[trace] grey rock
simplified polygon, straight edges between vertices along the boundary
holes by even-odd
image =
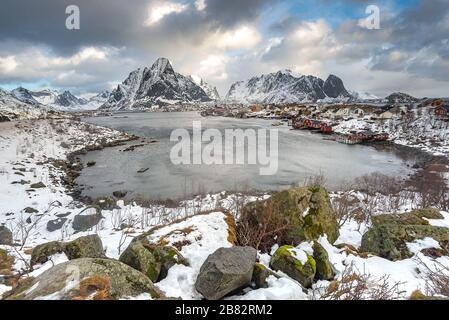
[[[51,220],[47,222],[47,226],[46,227],[49,232],[53,232],[61,229],[66,221],[67,221],[67,218],[59,218],[57,219]]]
[[[0,245],[11,245],[13,241],[12,233],[8,228],[4,226],[0,226]]]
[[[101,220],[103,218],[101,214],[100,210],[96,209],[96,213],[94,214],[80,214],[84,212],[82,212],[74,217],[72,224],[73,229],[78,232],[86,231],[97,225]],[[86,210],[88,209],[90,208],[86,208]]]
[[[196,290],[202,294],[207,300],[217,300],[238,289],[250,285],[253,273],[253,269],[256,261],[257,251],[251,247],[232,247],[230,248],[221,248],[217,250],[207,258],[201,268],[195,284]]]
[[[44,297],[47,299],[60,300],[70,300],[76,298],[83,298],[87,291],[91,290],[93,294],[98,290],[94,285],[96,281],[104,286],[101,288],[110,299],[117,299],[136,296],[145,293],[150,294],[153,299],[159,299],[164,298],[163,294],[154,286],[150,279],[140,272],[118,261],[110,259],[100,259],[84,258],[70,261],[57,265],[46,271],[37,277],[25,287],[16,289],[7,299],[16,300],[32,300]],[[72,288],[66,286],[72,282],[75,277],[80,279],[80,286]]]

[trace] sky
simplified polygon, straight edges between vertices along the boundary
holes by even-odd
[[[381,97],[400,90],[418,97],[449,96],[449,0],[313,0],[129,0],[2,0],[0,4],[0,88],[11,89],[21,86],[35,90],[48,87],[60,90],[69,90],[80,96],[112,89],[125,79],[130,72],[140,67],[150,67],[159,56],[168,58],[177,72],[186,75],[197,75],[218,89],[221,95],[225,95],[233,82],[284,69],[325,78],[330,74],[340,76],[349,90],[371,93]],[[70,5],[78,6],[80,13],[80,29],[72,30],[66,29],[66,8]],[[367,28],[366,21],[373,11],[366,12],[368,5],[379,7],[379,29]]]

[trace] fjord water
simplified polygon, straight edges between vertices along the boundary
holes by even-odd
[[[329,188],[335,188],[365,174],[378,171],[388,175],[405,177],[410,171],[408,164],[392,151],[380,151],[371,146],[342,144],[327,140],[321,135],[305,131],[292,130],[285,124],[279,127],[272,127],[273,121],[258,119],[239,119],[219,117],[202,118],[197,112],[183,112],[181,113],[127,113],[117,114],[111,117],[99,117],[82,119],[87,122],[131,133],[145,138],[146,142],[156,141],[127,152],[122,151],[128,146],[140,144],[139,140],[131,142],[126,145],[90,152],[82,157],[82,162],[96,161],[96,166],[85,168],[77,180],[78,184],[84,187],[83,194],[91,197],[110,196],[113,191],[124,190],[128,192],[127,198],[166,199],[179,199],[186,198],[198,193],[227,191],[278,190],[297,184],[304,184],[305,178],[322,173],[326,178],[326,183]],[[170,142],[170,134],[175,129],[184,128],[191,132],[193,121],[201,121],[202,129],[216,128],[222,132],[226,129],[279,129],[279,162],[277,174],[270,176],[260,176],[258,165],[174,165],[170,160],[170,150],[177,142]],[[148,168],[144,173],[136,172]]]

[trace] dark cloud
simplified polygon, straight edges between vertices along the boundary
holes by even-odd
[[[143,0],[124,1],[120,0],[19,0],[2,0],[0,15],[0,41],[11,39],[19,40],[50,45],[56,53],[69,54],[77,50],[82,46],[98,45],[124,46],[129,45],[138,46],[154,42],[152,37],[170,39],[171,37],[184,36],[189,39],[192,32],[199,33],[208,31],[212,28],[229,28],[245,21],[251,21],[255,19],[263,6],[274,0],[242,0],[238,1],[206,0],[207,6],[203,13],[195,9],[194,1],[189,2],[189,7],[182,13],[167,17],[160,25],[153,29],[144,28],[143,24],[148,14],[148,6],[155,1]],[[81,13],[81,29],[75,31],[65,29],[65,23],[66,17],[65,10],[68,5],[78,5]]]

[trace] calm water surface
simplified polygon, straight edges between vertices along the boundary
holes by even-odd
[[[205,119],[195,112],[182,113],[134,113],[118,114],[112,117],[83,118],[87,122],[128,132],[145,138],[147,144],[129,152],[122,152],[127,146],[122,146],[91,152],[82,157],[83,162],[96,161],[96,166],[85,168],[76,182],[84,187],[84,194],[93,197],[110,195],[114,190],[128,190],[128,198],[144,197],[150,199],[174,199],[185,198],[197,193],[216,192],[227,190],[247,191],[252,190],[279,190],[295,184],[303,184],[306,178],[321,173],[325,175],[328,188],[334,188],[367,173],[378,171],[389,175],[404,176],[411,172],[406,162],[390,151],[380,151],[371,146],[356,145],[352,146],[324,140],[323,136],[305,131],[292,130],[286,125],[274,128],[279,130],[279,169],[274,176],[260,176],[258,165],[173,165],[169,157],[170,151],[176,142],[170,142],[170,134],[174,129],[181,128],[192,130],[192,122],[200,120],[203,129],[214,128],[221,130],[236,128],[273,129],[271,121],[259,119],[238,119],[217,117]],[[137,173],[141,168],[150,168],[144,173]],[[128,145],[140,144],[140,141],[132,141]],[[147,143],[154,139],[158,142]]]

